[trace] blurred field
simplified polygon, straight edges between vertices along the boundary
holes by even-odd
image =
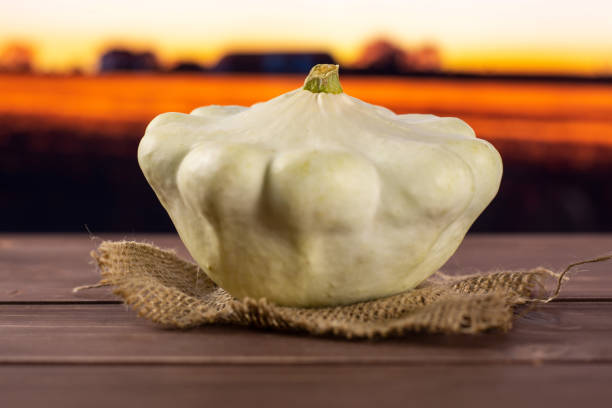
[[[547,160],[538,143],[572,146],[566,153],[555,148],[553,159],[580,166],[589,166],[609,159],[599,148],[612,149],[612,86],[592,84],[496,82],[486,81],[352,77],[342,77],[343,85],[347,93],[368,102],[385,106],[399,113],[417,112],[459,117],[467,121],[480,137],[496,142],[531,142],[531,146],[520,149],[526,160]],[[273,76],[133,75],[113,75],[94,77],[41,77],[0,75],[0,114],[4,116],[28,117],[55,123],[62,122],[87,134],[93,123],[103,128],[108,137],[125,137],[120,127],[127,123],[146,123],[158,113],[169,111],[188,112],[196,107],[211,104],[232,104],[247,105],[266,100],[300,86],[303,80],[301,76]],[[517,147],[513,145],[511,155],[517,156]]]
[[[172,227],[142,178],[135,160],[136,147],[147,123],[157,114],[168,111],[188,112],[199,106],[211,104],[234,104],[247,105],[266,100],[300,86],[303,76],[225,75],[122,75],[59,77],[0,75],[0,172],[1,176],[0,230],[81,230],[86,223],[101,229],[165,230]],[[368,102],[385,106],[399,113],[417,112],[460,117],[470,124],[479,136],[492,142],[501,151],[505,167],[504,181],[499,196],[474,227],[478,230],[536,230],[612,230],[612,215],[608,212],[612,199],[612,85],[576,83],[545,83],[473,80],[419,79],[345,76],[341,78],[346,93]],[[35,202],[43,200],[43,208]]]

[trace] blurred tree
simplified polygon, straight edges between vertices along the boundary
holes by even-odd
[[[399,47],[388,40],[384,39],[377,39],[367,44],[364,48],[360,57],[355,65],[359,68],[380,72],[389,73],[396,73],[405,72],[408,58],[408,54]]]
[[[32,46],[28,44],[19,42],[14,42],[6,45],[0,54],[0,71],[4,71],[22,73],[28,73],[32,71],[33,67],[34,52]]]
[[[441,58],[439,49],[436,45],[430,44],[425,44],[415,50],[409,54],[409,62],[413,69],[421,71],[440,71],[441,67]]]
[[[170,71],[175,72],[202,72],[206,71],[206,67],[199,63],[195,61],[185,60],[177,61]]]
[[[384,74],[394,74],[417,71],[440,71],[441,63],[440,53],[438,47],[432,44],[426,44],[414,50],[408,50],[404,49],[387,39],[376,39],[365,46],[361,56],[355,64],[357,68]]]

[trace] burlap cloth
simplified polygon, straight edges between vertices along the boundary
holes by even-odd
[[[147,243],[104,241],[92,255],[99,267],[102,278],[98,284],[79,287],[74,290],[111,285],[114,292],[142,316],[164,327],[184,329],[207,324],[230,324],[321,335],[330,335],[347,338],[383,338],[417,332],[436,333],[477,333],[492,330],[510,330],[517,313],[516,306],[548,301],[558,295],[565,273],[572,267],[585,263],[606,260],[610,256],[574,263],[559,274],[541,267],[524,271],[502,271],[454,277],[438,273],[414,290],[385,298],[343,306],[319,308],[299,308],[278,306],[263,299],[236,299],[212,282],[198,266],[179,257],[173,251],[163,250]]]

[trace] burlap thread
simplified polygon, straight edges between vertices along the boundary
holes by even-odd
[[[564,276],[541,267],[524,271],[502,271],[483,274],[453,277],[438,273],[416,289],[390,297],[343,306],[319,308],[299,308],[278,306],[263,299],[236,299],[212,282],[198,266],[179,257],[172,251],[164,250],[146,243],[103,241],[92,255],[100,269],[102,279],[98,284],[74,289],[111,285],[114,292],[142,316],[164,327],[185,329],[208,324],[230,324],[322,335],[329,335],[347,338],[384,338],[418,332],[433,333],[478,333],[496,329],[505,331],[511,328],[517,306],[539,301],[545,302],[551,299],[551,294],[544,287],[551,282],[557,283],[552,298],[558,294]]]

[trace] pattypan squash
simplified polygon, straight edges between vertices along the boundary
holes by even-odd
[[[237,298],[265,298],[277,304],[291,306],[321,306],[346,304],[395,294],[415,287],[442,266],[458,247],[472,223],[497,194],[502,174],[501,157],[491,144],[475,137],[474,131],[460,119],[423,114],[396,114],[386,108],[372,105],[343,93],[336,65],[317,65],[312,69],[303,87],[250,107],[213,105],[197,108],[189,114],[163,113],[150,122],[138,148],[138,158],[142,171],[171,218],[185,246],[204,272],[216,283]]]

